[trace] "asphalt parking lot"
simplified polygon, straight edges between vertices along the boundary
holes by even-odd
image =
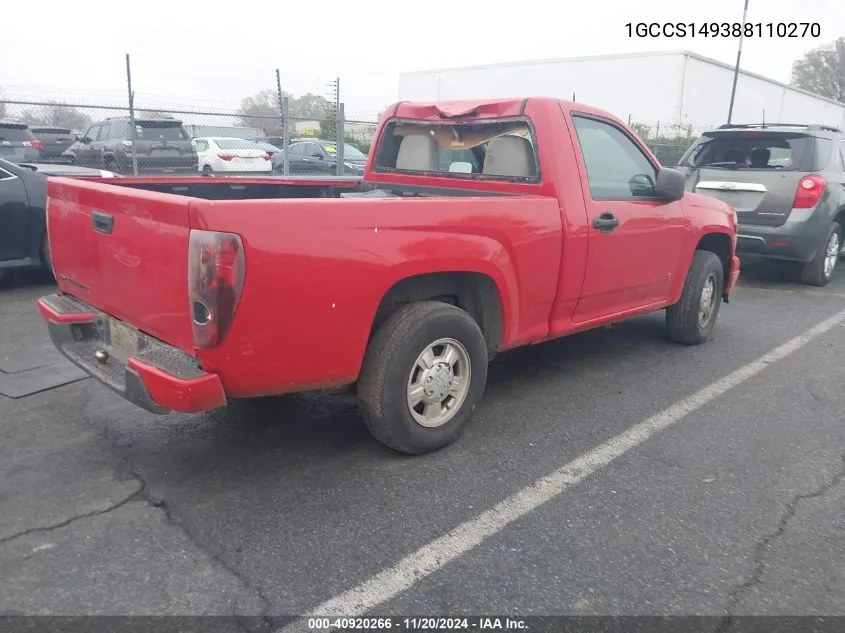
[[[430,456],[409,459],[373,442],[358,419],[353,401],[340,397],[306,396],[239,402],[213,414],[155,416],[136,409],[88,378],[19,399],[0,396],[0,614],[182,614],[268,616],[310,613],[450,615],[455,614],[808,614],[845,615],[845,363],[845,270],[824,290],[799,286],[785,270],[748,262],[732,303],[723,306],[712,341],[695,349],[673,345],[664,337],[662,313],[501,356],[491,368],[486,397],[467,432],[454,446]],[[0,284],[0,359],[20,359],[50,346],[33,300],[51,291],[49,282],[30,276]]]

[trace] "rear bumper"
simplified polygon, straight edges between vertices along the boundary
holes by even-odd
[[[68,295],[52,294],[39,299],[37,305],[48,327],[52,341],[61,353],[76,365],[134,404],[150,412],[161,414],[171,411],[194,413],[225,406],[227,399],[219,377],[200,368],[195,358],[176,348],[127,326],[135,339],[134,351],[125,351],[112,344],[111,317]]]
[[[745,255],[760,255],[768,258],[807,262],[813,259],[829,227],[830,221],[824,222],[820,213],[801,210],[793,210],[788,220],[782,226],[772,227],[740,223],[738,228],[737,253]]]

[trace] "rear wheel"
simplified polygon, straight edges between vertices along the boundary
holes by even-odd
[[[211,166],[209,165],[204,165],[202,169],[202,175],[205,176],[213,176],[214,172]]]
[[[484,337],[479,327],[468,313],[451,305],[435,301],[425,301],[401,307],[380,326],[369,344],[358,384],[359,404],[366,427],[378,441],[400,452],[417,455],[437,450],[455,441],[468,422],[484,391],[487,374],[487,351]]]
[[[721,261],[715,253],[709,251],[697,250],[694,255],[680,299],[677,303],[669,307],[666,312],[666,322],[670,339],[676,342],[691,345],[700,344],[708,339],[715,324],[722,300],[724,270]]]
[[[104,169],[111,172],[116,173],[120,173],[120,169],[118,164],[114,158],[106,158]]]
[[[826,286],[832,279],[837,266],[842,248],[842,228],[838,223],[834,222],[826,234],[813,260],[803,265],[801,276],[801,281],[805,284],[820,287]]]

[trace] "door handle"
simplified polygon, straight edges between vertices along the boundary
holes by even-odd
[[[92,222],[95,231],[106,234],[111,234],[113,229],[114,218],[111,214],[95,211],[92,214]]]
[[[613,231],[620,223],[618,219],[611,213],[604,213],[593,220],[592,224],[593,228],[597,229],[602,232],[605,233]]]

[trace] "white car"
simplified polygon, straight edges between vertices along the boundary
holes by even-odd
[[[192,140],[198,159],[198,170],[205,175],[212,175],[217,172],[258,173],[272,173],[272,165],[269,154],[254,142],[246,139],[227,137],[200,137]]]

